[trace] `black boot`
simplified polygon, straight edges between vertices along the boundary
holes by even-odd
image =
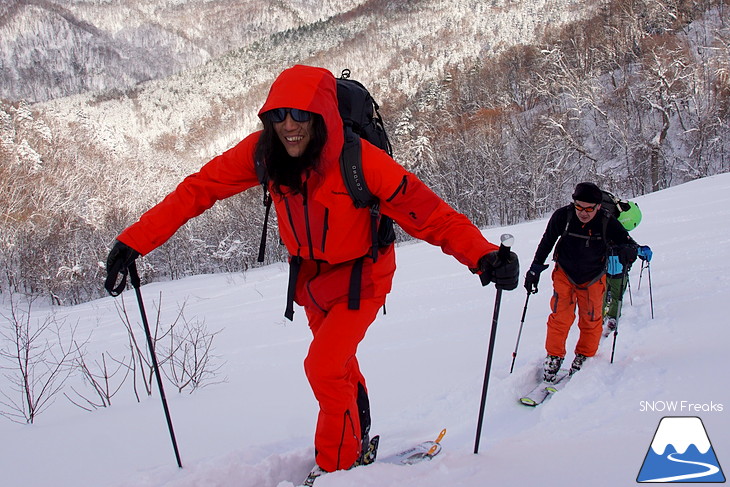
[[[360,424],[361,436],[361,454],[354,466],[365,465],[369,464],[375,461],[378,443],[374,438],[371,442],[369,433],[371,425],[371,421],[369,399],[365,388],[362,383],[358,383],[358,390],[357,401]]]

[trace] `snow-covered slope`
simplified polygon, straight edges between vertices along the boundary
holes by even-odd
[[[358,351],[370,390],[375,433],[382,434],[381,454],[386,455],[448,428],[442,455],[432,462],[409,467],[378,464],[320,478],[317,486],[382,486],[419,487],[516,485],[549,478],[551,485],[617,486],[633,484],[662,416],[701,416],[721,465],[730,464],[730,391],[723,376],[730,338],[726,301],[730,288],[730,174],[722,174],[638,198],[645,219],[633,233],[636,240],[653,248],[651,297],[647,273],[637,264],[631,274],[631,297],[627,293],[613,365],[609,363],[612,337],[602,343],[599,354],[557,395],[535,410],[518,405],[517,398],[531,383],[544,356],[543,344],[550,291],[549,273],[544,274],[539,293],[530,299],[514,373],[508,373],[526,294],[521,287],[503,295],[480,454],[472,454],[495,293],[492,287],[482,288],[472,274],[437,249],[423,243],[403,245],[398,250],[399,269],[385,315],[378,318]],[[3,485],[31,487],[130,486],[138,487],[195,486],[290,487],[300,481],[311,467],[316,406],[300,366],[310,338],[301,309],[290,324],[282,318],[287,276],[285,266],[276,265],[243,274],[200,276],[142,287],[150,314],[162,293],[164,321],[173,319],[184,302],[187,319],[204,320],[209,331],[221,330],[213,345],[222,368],[216,378],[226,380],[190,394],[175,394],[168,383],[168,398],[185,468],[177,469],[157,393],[137,404],[128,385],[114,398],[112,407],[90,413],[74,407],[62,397],[30,426],[0,422]],[[89,336],[88,354],[124,353],[128,340],[110,297],[70,308],[56,309],[57,318],[78,324],[76,337]],[[488,239],[497,240],[502,232],[514,233],[523,268],[529,263],[547,221],[543,220],[510,227],[485,229]],[[133,319],[137,310],[132,291],[123,294]],[[654,319],[649,305],[653,296]]]

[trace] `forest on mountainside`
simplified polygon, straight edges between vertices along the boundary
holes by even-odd
[[[549,31],[539,44],[515,46],[495,58],[481,59],[475,65],[452,71],[443,81],[426,86],[407,106],[398,127],[400,161],[410,163],[419,175],[480,225],[509,224],[541,217],[556,207],[577,181],[592,180],[627,198],[730,170],[730,32],[725,2],[659,1],[615,1],[605,3],[596,15]]]
[[[37,102],[92,91],[124,91],[141,82],[161,78],[202,64],[227,52],[250,44],[282,30],[300,27],[354,8],[365,0],[319,0],[315,2],[298,0],[267,1],[209,0],[3,0],[0,9],[0,97],[8,100]]]
[[[358,49],[384,53],[371,64],[388,61],[388,77],[367,73],[364,80],[380,104],[399,161],[480,226],[504,225],[541,217],[565,201],[576,181],[593,180],[620,195],[631,197],[730,170],[730,31],[725,1],[611,0],[575,13],[569,22],[536,22],[528,35],[523,26],[535,19],[525,18],[495,25],[493,31],[458,37],[475,17],[436,28],[435,7],[454,3],[424,0],[393,8],[383,1],[370,1],[346,14],[281,32],[245,48],[228,53],[198,69],[128,89],[91,93],[45,103],[0,100],[0,291],[41,295],[58,304],[73,304],[102,295],[103,262],[115,236],[204,161],[232,145],[256,125],[255,113],[278,66],[301,62],[325,65],[338,52],[338,64],[353,66],[353,32],[357,33]],[[140,261],[145,280],[170,279],[191,274],[245,270],[254,266],[264,217],[260,191],[254,190],[220,203],[182,228],[170,241]],[[498,18],[516,6],[515,2],[465,2],[483,14]],[[398,22],[399,41],[389,44],[371,34],[388,30],[388,22]],[[409,25],[412,33],[428,31],[437,44],[406,44]],[[552,11],[566,2],[547,0],[519,8]],[[282,248],[269,244],[266,263],[282,260]],[[454,42],[477,53],[457,58],[449,47]],[[499,44],[498,39],[519,39],[519,25],[528,41]],[[425,66],[438,70],[438,76],[427,77]],[[269,242],[277,242],[275,230],[270,228]]]

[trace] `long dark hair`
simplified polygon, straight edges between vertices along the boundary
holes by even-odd
[[[268,180],[272,182],[273,191],[281,195],[287,192],[281,188],[285,187],[292,193],[301,193],[303,189],[302,174],[309,169],[316,170],[319,165],[319,160],[327,138],[326,127],[322,115],[313,113],[310,129],[310,140],[303,154],[298,157],[291,157],[279,139],[274,129],[274,123],[266,112],[262,118],[264,128],[255,148],[255,159],[264,163]]]

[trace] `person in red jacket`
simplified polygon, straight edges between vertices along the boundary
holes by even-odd
[[[255,165],[263,163],[277,215],[280,235],[290,255],[290,299],[304,308],[313,338],[303,367],[320,407],[315,436],[316,463],[323,472],[349,468],[362,462],[370,424],[367,388],[355,354],[359,344],[389,293],[396,266],[394,245],[378,248],[376,260],[371,257],[372,234],[369,209],[355,208],[340,171],[339,160],[343,145],[343,123],[338,111],[336,79],[328,70],[298,65],[283,71],[276,79],[259,114],[263,127],[183,180],[176,189],[119,235],[106,262],[111,282],[139,256],[147,254],[170,238],[185,222],[211,207],[215,202],[259,185]],[[502,289],[514,289],[518,283],[519,265],[515,253],[500,259],[497,250],[465,216],[455,211],[418,179],[381,150],[363,140],[361,150],[365,180],[371,192],[380,199],[382,214],[393,218],[408,234],[438,246],[481,277],[483,283],[493,282]],[[348,300],[352,276],[360,278],[359,301]]]

